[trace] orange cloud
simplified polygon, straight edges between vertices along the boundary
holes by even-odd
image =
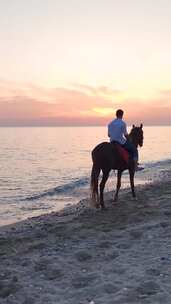
[[[98,125],[107,124],[115,115],[115,110],[122,107],[125,112],[125,119],[129,124],[142,122],[145,124],[171,124],[171,102],[170,104],[171,91],[165,92],[161,91],[156,100],[143,101],[139,99],[129,100],[124,99],[120,102],[116,101],[119,91],[106,87],[93,88],[89,86],[79,85],[75,88],[45,88],[36,86],[31,84],[25,85],[8,82],[0,80],[0,125],[48,125]],[[106,96],[113,93],[114,99],[110,101]]]

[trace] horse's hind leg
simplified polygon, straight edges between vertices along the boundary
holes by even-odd
[[[98,165],[94,162],[93,165],[91,175],[91,201],[96,208],[100,207],[99,206],[99,202],[98,185],[98,178],[100,173],[100,169]]]
[[[110,170],[102,170],[103,172],[102,181],[101,179],[100,186],[100,204],[102,209],[105,208],[104,202],[104,198],[103,194],[106,182],[109,176],[109,174]]]
[[[122,171],[120,170],[118,170],[117,175],[117,185],[115,194],[114,198],[114,202],[117,202],[118,198],[119,188],[120,190],[121,185],[121,181]]]

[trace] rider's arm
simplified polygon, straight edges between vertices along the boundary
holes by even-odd
[[[110,137],[110,129],[108,124],[108,137]]]
[[[128,139],[128,135],[126,123],[124,121],[123,126],[123,133],[125,138]]]

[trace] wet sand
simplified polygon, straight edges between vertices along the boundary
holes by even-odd
[[[171,175],[168,171],[167,176],[163,181],[153,184],[136,187],[137,200],[132,199],[129,190],[121,190],[118,204],[112,202],[113,193],[107,193],[105,197],[107,210],[103,211],[90,208],[88,200],[84,200],[76,206],[70,207],[60,212],[29,219],[14,225],[0,228],[0,304],[7,304],[49,304],[97,304],[156,303],[171,304],[171,290],[170,286],[171,278]]]

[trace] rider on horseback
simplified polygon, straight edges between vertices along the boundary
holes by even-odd
[[[119,144],[127,150],[131,157],[134,161],[135,167],[135,169],[137,169],[138,163],[138,149],[132,144],[128,138],[128,135],[126,123],[123,121],[123,117],[124,111],[120,109],[116,111],[116,118],[109,123],[108,128],[108,135],[110,138],[110,142]]]

